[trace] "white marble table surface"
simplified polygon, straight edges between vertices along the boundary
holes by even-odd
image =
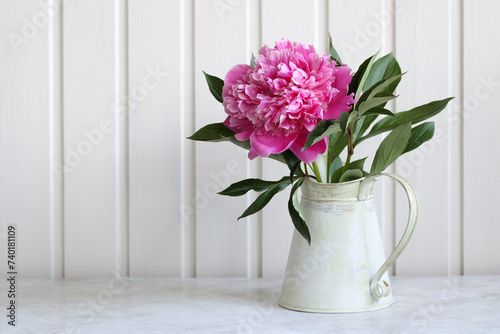
[[[277,306],[281,279],[158,279],[131,278],[127,279],[52,280],[19,279],[17,283],[16,309],[16,328],[7,325],[5,282],[0,284],[2,292],[0,333],[182,333],[189,334],[222,333],[500,333],[500,276],[467,276],[463,277],[392,278],[393,291],[396,301],[392,306],[383,310],[362,313],[344,314],[318,314],[290,311]]]

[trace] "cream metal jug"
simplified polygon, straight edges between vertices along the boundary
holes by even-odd
[[[299,311],[333,313],[356,312],[380,309],[391,305],[394,301],[387,271],[392,265],[407,245],[413,233],[416,224],[418,211],[417,199],[414,191],[407,181],[398,175],[386,173],[380,173],[358,180],[336,184],[324,184],[306,180],[301,187],[302,196],[300,204],[303,215],[309,227],[312,242],[310,246],[298,232],[294,232],[279,304],[285,308]],[[410,209],[408,223],[400,242],[390,256],[385,260],[382,242],[373,197],[373,185],[380,175],[388,176],[398,181],[404,188],[408,197]]]

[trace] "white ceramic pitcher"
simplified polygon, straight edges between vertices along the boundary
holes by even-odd
[[[302,196],[300,204],[303,215],[309,227],[312,242],[310,246],[298,232],[294,232],[279,304],[288,309],[311,312],[337,313],[366,311],[380,309],[391,305],[394,301],[387,272],[407,245],[414,231],[418,213],[418,205],[415,192],[406,180],[394,174],[380,173],[358,180],[336,184],[324,184],[306,180],[301,187]],[[401,240],[386,261],[373,199],[373,184],[380,175],[388,176],[398,181],[404,188],[408,197],[410,209],[408,223]]]

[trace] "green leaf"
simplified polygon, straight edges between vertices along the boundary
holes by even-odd
[[[375,124],[369,133],[365,136],[359,139],[357,143],[359,143],[367,139],[390,130],[394,129],[399,126],[408,122],[416,124],[436,115],[444,109],[453,97],[442,100],[434,101],[429,103],[404,112],[400,112],[395,114],[396,117],[385,117]]]
[[[291,150],[288,150],[284,152],[279,154],[270,154],[268,157],[272,159],[280,162],[286,164],[289,168],[290,170],[294,168],[294,166],[296,166],[298,160],[300,164],[300,159],[297,157],[295,155]],[[295,175],[304,175],[304,174],[301,169],[302,168],[295,168]],[[248,151],[251,147],[249,141],[244,141],[246,142],[239,142],[242,143],[247,143],[248,145],[248,149],[247,147]],[[243,145],[239,145],[239,146],[243,147]],[[237,141],[236,139],[233,140]]]
[[[337,132],[332,134],[329,138],[329,142],[327,150],[327,183],[331,181],[332,174],[340,167],[342,167],[342,162],[339,156],[344,149],[347,145],[347,137],[341,132]]]
[[[411,129],[411,134],[403,154],[413,150],[417,148],[424,143],[432,138],[435,130],[435,126],[434,122],[425,122]]]
[[[270,154],[269,157],[270,158],[277,161],[282,162],[280,163],[286,164],[286,160],[283,156],[282,154]],[[250,144],[249,147],[248,149],[250,149]]]
[[[378,115],[383,114],[392,116],[396,116],[393,113],[386,109],[377,106],[385,104],[388,101],[397,97],[391,94],[393,93],[384,92],[380,92],[373,97],[362,103],[359,110],[353,110],[349,115],[347,122],[346,128],[351,128],[355,124],[354,132],[355,136],[352,138],[357,138],[358,134],[357,132],[360,127],[357,122],[365,115],[371,115],[375,114]]]
[[[366,156],[365,158],[354,161],[353,161],[347,166],[347,170],[345,171],[344,172],[344,168],[340,168],[336,171],[333,174],[331,180],[332,183],[344,182],[345,181],[341,181],[342,177],[345,173],[346,172],[350,170],[359,170],[363,171],[364,167],[365,160],[368,158]]]
[[[401,77],[401,75],[397,75],[395,76],[378,82],[365,92],[361,96],[347,119],[346,128],[349,129],[362,117],[364,113],[373,108],[380,105],[385,105],[388,101],[397,98],[392,93],[384,91],[390,84]],[[343,126],[341,118],[341,128]],[[355,130],[358,130],[357,124]]]
[[[388,78],[384,79],[376,83],[367,90],[363,94],[359,99],[354,108],[355,110],[359,110],[362,104],[373,98],[378,94],[383,93],[383,94],[379,96],[395,96],[390,92],[386,91],[389,86],[395,81],[400,80],[401,76],[405,74],[405,73]]]
[[[403,152],[408,142],[409,138],[411,134],[411,122],[408,122],[399,126],[392,131],[382,142],[377,150],[372,164],[370,173],[373,174],[382,172],[386,168],[396,160]]]
[[[350,112],[346,122],[345,128],[348,129],[350,129],[353,124],[357,122],[361,116],[359,112],[356,110],[354,110]],[[346,133],[345,131],[344,133]]]
[[[188,137],[188,139],[199,141],[221,141],[228,140],[227,137],[234,137],[235,132],[228,128],[222,123],[213,123],[207,125],[195,132],[192,136]]]
[[[360,118],[356,122],[356,123],[353,135],[353,142],[355,147],[358,142],[358,138],[363,135],[376,118],[380,115],[385,115],[395,117],[395,114],[388,110],[384,108],[380,107],[374,107],[364,112]],[[358,111],[353,111],[350,115],[354,114],[357,116]]]
[[[255,57],[253,53],[252,52],[250,63],[250,65],[253,69],[255,66]]]
[[[342,62],[342,61],[338,53],[334,47],[333,46],[331,34],[329,34],[329,46],[330,54],[333,60],[334,60],[337,62],[338,66],[341,66]]]
[[[297,165],[300,164],[301,160],[289,149],[279,154],[284,157],[285,162],[289,168],[290,171],[295,170],[297,170]],[[303,174],[299,168],[300,173],[297,175],[303,175]]]
[[[302,175],[304,174],[301,169],[300,167],[301,161],[299,160],[295,165],[290,168],[290,174],[289,178],[291,183],[295,182],[294,181],[294,175]]]
[[[234,137],[235,133],[224,125],[223,123],[214,123],[207,125],[196,132],[191,136],[186,139],[189,139],[199,141],[203,141],[216,142],[227,141],[232,143],[247,150],[251,148],[249,140],[245,141],[239,141]],[[270,158],[283,163],[288,164],[287,159],[291,162],[294,156],[296,160],[300,160],[291,152],[284,152],[280,154],[273,154],[269,155],[269,159]]]
[[[253,190],[259,192],[265,191],[277,185],[282,183],[286,183],[290,184],[290,177],[284,177],[277,181],[267,181],[255,178],[243,180],[235,183],[230,186],[224,190],[217,194],[223,195],[230,196],[240,196],[246,194],[248,191]]]
[[[234,137],[235,133],[224,125],[223,123],[212,123],[214,124],[209,124],[204,127],[200,129],[191,136],[186,139],[189,139],[199,141],[204,141],[215,142],[228,141],[238,146],[248,150],[250,149],[250,145],[249,141],[239,141]],[[284,159],[280,160],[277,157],[273,156],[274,159],[283,162],[285,162]]]
[[[346,182],[359,179],[365,176],[362,170],[356,169],[350,169],[343,173],[339,180],[339,183]]]
[[[339,123],[339,120],[323,120],[317,124],[314,130],[310,133],[302,150],[303,151],[307,149],[321,140],[333,133],[337,131],[341,131]]]
[[[210,75],[204,72],[203,72],[205,76],[207,83],[209,87],[210,91],[215,98],[215,99],[221,103],[223,102],[222,93],[224,84],[223,80],[215,76]]]
[[[250,150],[251,146],[249,140],[245,141],[241,141],[237,140],[233,135],[232,137],[228,137],[223,140],[228,141],[238,146],[247,150]],[[269,156],[271,157],[269,158],[275,158],[273,157]],[[275,159],[279,161],[281,160],[277,159]],[[282,160],[281,162],[283,162]]]
[[[335,159],[339,156],[347,145],[347,136],[345,135],[341,132],[336,132],[330,136],[328,150],[329,150],[328,155],[328,162],[330,165],[333,161]]]
[[[401,70],[399,65],[392,53],[390,53],[379,59],[374,63],[368,76],[363,87],[363,91],[366,91],[376,83],[384,79],[392,77],[396,75],[401,74]],[[401,80],[397,80],[388,87],[386,91],[390,92],[394,92],[394,91]]]
[[[347,128],[347,123],[350,116],[350,114],[347,110],[346,112],[341,113],[339,118],[339,122],[341,130],[345,135]]]
[[[271,187],[260,195],[257,198],[245,211],[238,219],[238,220],[253,214],[259,211],[267,205],[272,198],[278,193],[283,190],[289,185],[290,185],[290,181],[286,181],[288,182],[279,183]]]
[[[328,173],[330,182],[334,182],[332,180],[332,177],[335,172],[343,167],[342,160],[337,156],[332,162],[329,166]]]
[[[381,92],[376,94],[371,98],[365,101],[360,104],[358,110],[361,115],[365,114],[367,111],[375,107],[382,105],[384,105],[389,101],[396,98],[398,96],[393,95],[392,93],[386,92]]]
[[[364,167],[364,164],[367,158],[367,157],[360,159],[350,162],[349,167],[348,165],[348,170],[353,170],[358,169],[363,171]]]
[[[344,172],[344,170],[343,168],[339,168],[333,173],[331,179],[331,183],[338,183],[340,179]]]
[[[370,115],[386,115],[391,117],[395,117],[396,115],[390,111],[384,108],[380,107],[375,107],[366,111],[363,115],[367,116]]]
[[[303,216],[301,208],[298,200],[297,191],[304,181],[304,179],[300,179],[300,180],[296,182],[292,188],[289,199],[288,204],[289,213],[293,223],[298,232],[302,235],[309,245],[311,244],[311,238],[310,233],[305,220]]]
[[[363,135],[373,122],[379,116],[377,115],[366,115],[366,113],[356,123],[354,134],[353,132],[353,140],[354,146],[356,146],[358,138]]]
[[[379,52],[365,60],[360,66],[357,71],[354,75],[349,86],[348,94],[355,93],[355,100],[359,97],[363,87],[371,70],[373,64]]]

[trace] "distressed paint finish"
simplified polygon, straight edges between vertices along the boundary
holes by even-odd
[[[300,203],[304,217],[308,223],[311,237],[311,246],[296,230],[294,233],[279,303],[283,307],[301,311],[327,313],[359,312],[380,309],[388,306],[394,302],[387,271],[408,244],[414,231],[418,213],[417,199],[411,186],[402,178],[393,174],[376,174],[363,179],[340,184],[326,185],[306,180],[302,186],[302,198]],[[385,261],[384,253],[373,195],[373,185],[380,175],[386,175],[400,182],[407,193],[410,206],[410,215],[407,228],[396,248]]]

